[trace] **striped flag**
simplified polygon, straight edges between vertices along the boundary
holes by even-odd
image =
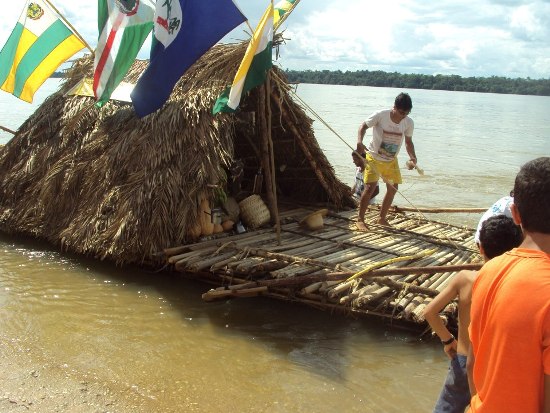
[[[85,46],[83,42],[62,22],[46,3],[40,0],[27,1],[18,21],[7,42],[0,53],[0,88],[27,102],[32,102],[33,95],[44,82],[60,65]]]
[[[130,68],[143,44],[153,27],[153,21],[155,9],[155,4],[150,0],[98,0],[98,25],[99,35],[97,48],[95,53],[93,90],[97,101],[96,105],[101,106],[107,102],[115,88],[122,80]]]
[[[272,66],[273,17],[274,13],[273,3],[271,2],[261,19],[255,31],[246,51],[243,59],[236,74],[231,88],[227,88],[218,98],[215,103],[213,110],[213,114],[220,112],[233,112],[237,109],[243,94],[255,87],[265,82],[268,72]]]
[[[274,7],[274,31],[278,28],[294,8],[298,4],[300,0],[280,0]]]

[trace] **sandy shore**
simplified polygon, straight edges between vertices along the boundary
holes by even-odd
[[[67,365],[58,363],[54,360],[44,360],[38,350],[23,345],[22,341],[16,338],[2,337],[0,344],[0,369],[1,373],[0,386],[0,412],[41,412],[48,413],[55,412],[88,413],[105,412],[118,413],[153,412],[158,411],[158,401],[141,394],[137,388],[119,388],[118,383],[110,382],[86,372],[73,370]]]

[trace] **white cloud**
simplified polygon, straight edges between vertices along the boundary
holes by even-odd
[[[550,3],[546,0],[441,0],[437,2],[414,2],[402,0],[387,0],[380,2],[361,0],[302,0],[284,24],[285,36],[289,41],[280,48],[281,58],[278,64],[284,68],[301,69],[358,70],[382,70],[401,73],[456,74],[463,76],[492,76],[550,78],[550,72]],[[53,0],[56,5],[66,16],[91,46],[95,48],[97,36],[97,0]],[[12,0],[2,3],[2,18],[0,22],[0,45],[6,41],[14,26],[25,2]],[[255,26],[268,3],[255,0],[235,0],[245,15],[249,17],[251,26]],[[244,25],[232,32],[226,39],[244,39]],[[147,58],[148,41],[139,57]]]

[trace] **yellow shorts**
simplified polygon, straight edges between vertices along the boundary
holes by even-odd
[[[387,162],[376,160],[367,152],[366,159],[366,164],[363,179],[365,183],[373,183],[378,181],[382,176],[387,181],[388,181],[392,184],[402,184],[402,179],[397,159],[396,157],[391,161]]]

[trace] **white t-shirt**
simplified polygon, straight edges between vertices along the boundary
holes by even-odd
[[[482,216],[478,224],[477,229],[475,235],[475,242],[479,244],[479,237],[481,228],[484,221],[493,216],[500,215],[504,215],[512,219],[512,215],[510,206],[513,202],[513,197],[505,196],[494,203]]]
[[[354,188],[355,188],[353,196],[359,200],[364,189],[364,175],[363,171],[360,166],[356,168],[355,177]]]
[[[388,162],[393,160],[397,155],[402,145],[405,136],[413,137],[414,125],[413,120],[408,117],[404,118],[399,124],[393,122],[390,117],[391,110],[382,110],[372,114],[366,121],[367,126],[373,129],[372,138],[367,148],[369,152],[375,159]]]

